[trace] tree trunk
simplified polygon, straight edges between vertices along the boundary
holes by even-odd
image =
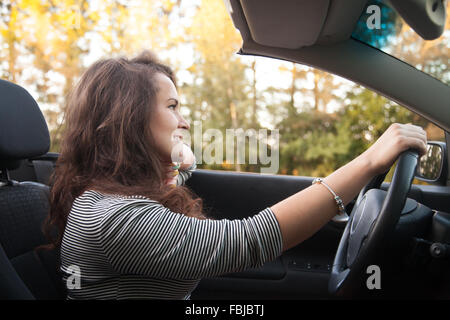
[[[290,91],[290,95],[289,112],[288,110],[289,116],[293,116],[296,114],[295,101],[295,94],[297,90],[296,88],[297,72],[296,64],[294,63],[292,63],[292,81]]]
[[[253,96],[253,101],[252,105],[253,109],[252,116],[251,122],[252,120],[252,127],[256,130],[258,125],[257,124],[257,99],[256,80],[256,60],[254,57],[252,64],[251,63],[251,67],[253,74],[252,88]]]
[[[230,86],[227,90],[228,100],[229,98],[229,105],[231,120],[233,129],[235,130],[238,128],[237,117],[236,106],[232,98],[233,96],[231,87]],[[241,167],[237,160],[238,160],[236,156],[235,161],[235,170],[237,171],[241,171]]]
[[[318,112],[320,111],[319,100],[319,84],[320,76],[318,72],[316,71],[314,71],[314,86],[313,90],[314,100],[314,109]]]

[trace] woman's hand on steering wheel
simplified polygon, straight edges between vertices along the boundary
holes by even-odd
[[[419,151],[419,157],[425,154],[427,150],[427,136],[425,130],[418,125],[393,123],[389,127],[371,147],[361,155],[367,158],[371,166],[374,171],[374,175],[379,175],[390,169],[401,153],[409,149],[415,149]]]

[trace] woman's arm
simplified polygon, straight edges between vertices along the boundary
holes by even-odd
[[[271,207],[279,223],[283,239],[283,251],[288,249],[305,240],[310,237],[339,212],[335,201],[330,192],[323,185],[315,184],[293,195]],[[324,179],[324,182],[329,185],[336,194],[340,196],[345,205],[349,203],[358,193],[364,185],[368,183],[374,174],[369,162],[364,157],[360,156],[339,169]]]
[[[349,203],[370,180],[373,176],[387,171],[397,158],[400,153],[410,148],[420,150],[421,154],[426,154],[426,132],[420,127],[408,124],[404,125],[395,123],[391,125],[381,137],[368,149],[362,154],[324,179],[325,183],[329,185],[345,204]],[[339,212],[335,200],[327,188],[319,184],[315,184],[293,195],[271,207],[279,223],[283,240],[283,251],[288,249],[308,238],[316,232],[334,216]]]
[[[268,207],[250,218],[232,220],[224,219],[219,220],[205,219],[199,219],[174,212],[158,203],[147,199],[118,199],[116,203],[107,210],[99,229],[100,233],[99,243],[113,269],[122,274],[138,274],[156,278],[187,279],[197,279],[216,276],[227,273],[240,271],[254,267],[258,267],[280,255],[282,247],[282,239],[277,220]]]

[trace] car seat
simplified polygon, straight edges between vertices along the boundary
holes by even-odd
[[[34,250],[37,246],[48,243],[41,229],[43,222],[49,211],[49,187],[41,183],[29,181],[18,182],[11,179],[8,171],[18,168],[21,161],[46,154],[49,148],[50,140],[48,128],[42,113],[34,99],[24,88],[4,80],[0,80],[0,299],[64,299],[65,291],[59,270],[59,248],[50,251],[40,250]]]

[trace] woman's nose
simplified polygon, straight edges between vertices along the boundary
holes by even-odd
[[[180,115],[179,123],[178,128],[182,128],[188,130],[190,129],[190,124]]]

